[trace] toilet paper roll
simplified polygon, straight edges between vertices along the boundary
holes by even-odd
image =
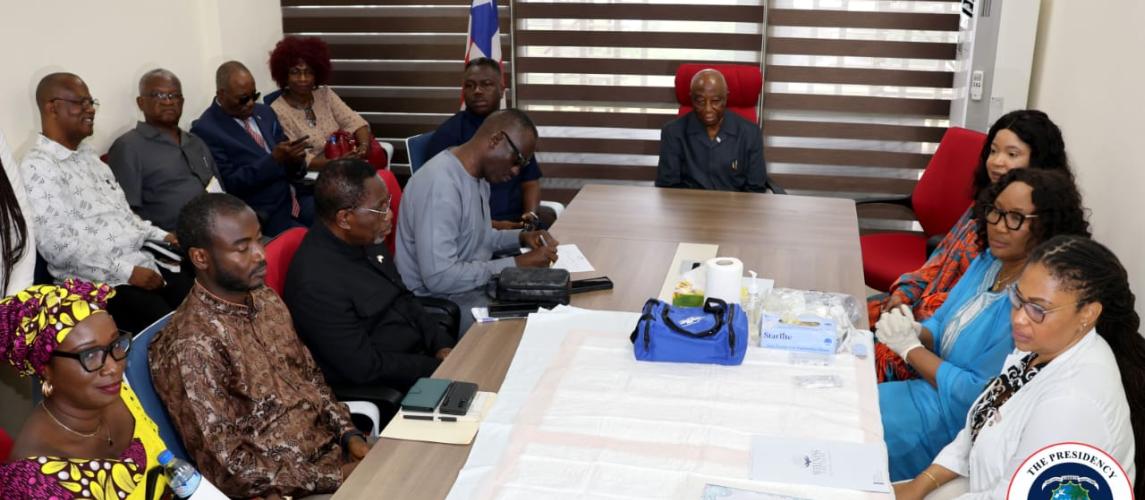
[[[705,298],[719,298],[730,304],[739,304],[740,300],[744,264],[738,259],[730,257],[716,257],[706,261]]]

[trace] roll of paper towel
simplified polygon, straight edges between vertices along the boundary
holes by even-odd
[[[730,304],[739,304],[740,300],[743,271],[743,263],[738,259],[730,257],[717,257],[705,261],[706,274],[705,282],[705,298],[719,298]]]

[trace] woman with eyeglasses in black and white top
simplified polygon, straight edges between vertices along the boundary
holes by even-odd
[[[911,481],[896,486],[897,499],[922,498],[940,486],[963,475],[968,486],[960,498],[1004,499],[1012,476],[1026,458],[1046,446],[1066,442],[1078,442],[1101,449],[1117,460],[1140,495],[1142,490],[1135,436],[1145,436],[1145,394],[1140,390],[1145,382],[1145,339],[1139,333],[1139,319],[1125,269],[1110,250],[1089,238],[1078,236],[1056,236],[1034,249],[1017,283],[1009,290],[1013,338],[1016,349],[1008,358],[1000,375],[992,380],[971,407],[962,430],[929,467]]]

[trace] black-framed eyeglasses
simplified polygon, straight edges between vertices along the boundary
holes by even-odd
[[[252,101],[256,101],[261,97],[261,92],[253,92],[255,93],[239,96],[237,98],[238,105],[243,106],[247,104]]]
[[[150,92],[146,96],[159,101],[164,101],[168,100],[173,101],[182,101],[184,97],[183,94],[176,92],[169,93],[159,92]]]
[[[1005,219],[1005,226],[1011,230],[1020,230],[1026,220],[1039,217],[1037,214],[1024,214],[1017,211],[1008,211],[1002,210],[993,205],[987,205],[985,208],[985,219],[988,224],[997,224],[1000,220]]]
[[[508,144],[512,150],[516,157],[514,165],[523,167],[525,165],[530,161],[521,153],[519,149],[512,140],[507,132],[501,131],[505,138]]]
[[[1021,307],[1032,322],[1040,324],[1045,320],[1045,316],[1050,313],[1070,305],[1076,304],[1076,301],[1047,308],[1038,304],[1025,300],[1017,289],[1017,285],[1011,285],[1008,289],[1008,296],[1013,309],[1017,310]]]
[[[119,336],[107,346],[89,348],[76,352],[68,352],[56,350],[50,354],[54,357],[64,357],[78,360],[86,372],[94,372],[104,368],[108,354],[116,361],[121,361],[125,359],[132,345],[132,334],[120,329]]]
[[[62,101],[77,105],[83,108],[92,107],[90,108],[98,110],[101,102],[97,99],[91,98],[75,99],[58,97],[50,99],[50,101]]]

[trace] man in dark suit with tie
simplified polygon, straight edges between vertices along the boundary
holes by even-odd
[[[305,137],[288,140],[273,111],[266,105],[257,103],[260,93],[256,91],[255,80],[247,68],[236,60],[221,64],[216,73],[217,92],[215,101],[192,125],[192,133],[203,139],[209,147],[228,192],[244,200],[258,215],[265,235],[273,236],[291,227],[310,225],[313,219],[313,198],[309,193],[300,191],[291,182],[301,180],[305,173]]]
[[[405,392],[418,378],[430,376],[449,353],[455,341],[434,318],[427,313],[412,293],[404,285],[384,240],[393,227],[387,189],[370,164],[356,159],[331,161],[323,169],[315,186],[317,221],[303,239],[289,267],[284,288],[284,300],[291,312],[296,330],[313,355],[330,385],[383,385]]]

